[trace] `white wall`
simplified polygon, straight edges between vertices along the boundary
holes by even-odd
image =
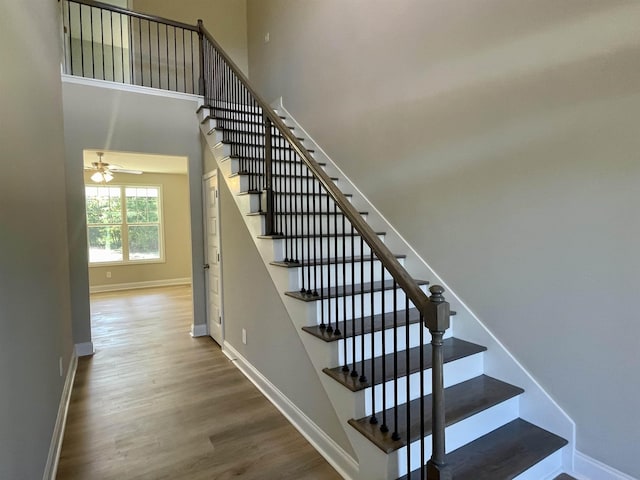
[[[65,380],[72,353],[67,236],[66,226],[64,142],[62,124],[62,98],[59,63],[61,56],[57,18],[57,3],[46,0],[26,0],[18,2],[2,2],[0,19],[0,166],[0,312],[0,479],[41,479],[43,475]],[[59,360],[63,366],[63,373],[59,374]]]
[[[637,303],[640,284],[638,189],[640,182],[640,67],[640,3],[629,1],[586,2],[581,0],[506,1],[380,0],[248,0],[249,64],[252,79],[269,101],[283,95],[285,106],[385,215],[577,422],[577,448],[586,454],[639,478],[638,451],[640,376],[634,374],[639,365],[640,326]]]
[[[201,178],[202,172],[202,159],[197,118],[195,114],[197,107],[197,97],[177,96],[113,89],[112,85],[102,86],[80,83],[76,80],[67,78],[63,84],[68,206],[70,247],[73,254],[70,259],[74,332],[74,343],[82,343],[91,341],[88,292],[89,288],[83,170],[83,149],[106,150],[183,156],[188,157],[192,261],[191,265],[193,276],[194,324],[205,324],[204,274],[202,267],[204,263]]]
[[[341,424],[335,413],[297,332],[261,258],[233,198],[222,178],[220,184],[221,223],[220,227],[223,281],[223,299],[225,340],[286,396],[316,424],[347,452],[353,452]],[[205,153],[205,161],[213,165],[214,161],[208,149]],[[247,331],[247,344],[242,343],[242,328]]]

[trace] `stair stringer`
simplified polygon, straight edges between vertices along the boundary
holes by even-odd
[[[253,195],[240,195],[241,182],[238,176],[229,178],[231,171],[227,152],[216,135],[207,135],[208,132],[204,126],[201,131],[224,179],[244,220],[250,235],[276,288],[321,383],[327,395],[356,456],[353,460],[358,466],[358,472],[351,471],[351,480],[394,480],[397,476],[397,455],[387,455],[347,423],[349,419],[365,416],[364,408],[365,404],[364,391],[353,393],[321,371],[328,365],[333,365],[338,357],[338,342],[326,343],[304,332],[301,328],[317,321],[317,309],[314,303],[301,302],[284,294],[290,287],[290,276],[286,269],[272,265],[275,249],[273,240],[258,238],[262,235],[263,219],[259,216],[246,215],[255,207]],[[339,460],[326,457],[329,452],[320,451],[332,465],[339,464]]]
[[[392,251],[398,251],[406,254],[405,267],[414,278],[428,278],[444,287],[452,310],[456,311],[457,315],[451,319],[451,331],[455,337],[488,347],[485,353],[485,374],[519,386],[526,391],[520,397],[520,417],[568,440],[569,444],[561,450],[562,468],[566,471],[573,471],[575,448],[575,424],[573,420],[518,360],[424,259],[404,238],[374,205],[366,197],[322,148],[313,139],[286,109],[281,97],[272,102],[272,106],[299,135],[305,137],[305,146],[314,150],[314,157],[317,161],[326,163],[325,171],[331,176],[339,176],[342,191],[346,190],[353,194],[352,203],[358,210],[365,210],[369,212],[367,221],[374,230],[387,232],[385,242]]]

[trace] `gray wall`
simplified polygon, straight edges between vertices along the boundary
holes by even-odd
[[[62,100],[59,63],[61,56],[57,23],[57,3],[43,0],[27,0],[18,2],[3,2],[0,18],[0,146],[0,355],[0,479],[40,479],[43,475],[64,383],[72,353],[67,236],[66,225],[64,143],[62,125]],[[59,357],[64,365],[63,377],[59,373]]]
[[[352,452],[350,444],[312,365],[303,345],[256,248],[242,217],[224,180],[220,178],[221,221],[220,226],[223,275],[223,297],[225,340],[243,356],[313,421],[347,452]],[[242,327],[247,330],[247,345],[242,344]],[[205,155],[207,163],[214,164],[208,149]]]
[[[473,1],[375,0],[248,0],[249,64],[252,79],[268,101],[282,95],[285,106],[409,241],[577,422],[577,448],[585,454],[640,478],[637,402],[640,395],[639,357],[640,325],[637,303],[640,290],[639,216],[640,152],[640,3],[631,1],[540,0],[512,2],[504,0]],[[263,43],[267,31],[272,41]]]
[[[204,258],[202,208],[202,159],[197,118],[195,112],[197,108],[196,100],[168,97],[65,82],[63,86],[65,142],[66,148],[69,231],[70,249],[74,254],[70,257],[71,290],[73,313],[73,330],[75,343],[91,342],[89,301],[88,292],[89,288],[83,170],[83,149],[90,149],[186,156],[188,160],[190,201],[191,235],[194,311],[194,323],[206,324],[205,311],[203,263]]]

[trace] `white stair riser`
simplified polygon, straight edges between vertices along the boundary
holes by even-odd
[[[445,434],[446,440],[446,449],[448,453],[494,430],[519,417],[519,401],[517,397],[501,403],[491,408],[478,413],[446,428]],[[390,454],[390,461],[397,465],[397,477],[402,476],[415,469],[420,467],[421,459],[420,455],[421,441],[415,441],[410,445],[411,453],[411,464],[407,465],[407,447],[402,448]],[[425,437],[424,448],[424,458],[428,460],[432,453],[431,440],[431,435]]]
[[[353,350],[352,346],[355,344],[355,359],[357,363],[362,360],[362,344],[364,341],[364,359],[381,356],[383,355],[382,340],[384,334],[385,346],[385,353],[393,353],[394,349],[394,331],[391,324],[387,323],[386,330],[362,335],[358,335],[354,338],[348,338],[345,340],[338,340],[339,348],[339,355],[333,365],[353,364]],[[409,348],[417,347],[420,343],[420,329],[423,328],[423,344],[427,344],[431,342],[431,335],[426,327],[422,327],[418,322],[409,326]],[[400,326],[397,330],[397,350],[402,351],[406,349],[406,336],[407,330],[405,326]],[[452,336],[451,328],[445,334],[444,338],[448,338]],[[337,325],[343,332],[344,328],[342,324]],[[346,362],[345,361],[345,342],[346,344]],[[373,336],[373,348],[372,345],[372,334]]]
[[[348,295],[345,303],[343,297],[339,297],[336,309],[336,297],[328,299],[316,301],[315,310],[318,319],[322,318],[322,313],[321,304],[324,303],[324,318],[326,324],[330,312],[332,321],[341,321],[345,318],[344,314],[346,310],[346,319],[357,318],[362,315],[366,316],[371,315],[371,292],[362,295],[356,292],[354,302],[352,302]],[[373,309],[375,313],[382,313],[382,291],[373,292]],[[393,311],[393,292],[390,290],[385,290],[384,295],[385,312],[389,312]],[[397,306],[405,306],[405,293],[398,289],[397,294]],[[421,290],[426,291],[428,285],[422,285]],[[413,304],[409,300],[409,308],[413,308]],[[337,309],[338,317],[334,317]]]
[[[278,225],[287,233],[292,232],[295,234],[318,234],[322,231],[322,234],[345,233],[351,234],[351,227],[349,222],[344,215],[330,213],[317,215],[313,214],[301,214],[277,216],[276,220]],[[305,258],[312,258],[313,252],[312,246],[309,252],[305,246]],[[346,242],[350,242],[350,237],[337,237],[338,243]],[[365,214],[361,217],[366,221],[368,215]],[[318,259],[320,252],[316,252]],[[335,246],[335,237],[334,239],[334,248]]]
[[[262,109],[254,104],[238,103],[230,102],[225,99],[218,99],[214,98],[209,100],[207,107],[215,110],[217,108],[226,109],[229,114],[228,110],[231,110],[235,112],[251,113],[255,115],[262,116]]]
[[[444,384],[445,388],[481,375],[483,372],[483,353],[477,354],[454,361],[445,363],[444,368]],[[407,402],[407,398],[413,400],[420,397],[420,373],[416,372],[409,376],[409,394],[408,398],[406,388],[407,376],[398,378],[398,403],[402,404]],[[375,394],[375,410],[379,412],[382,408],[382,399],[386,398],[385,408],[392,408],[395,404],[395,382],[391,381],[385,383],[386,397],[383,397],[383,385],[377,385],[374,390]],[[363,416],[372,414],[373,410],[372,386],[364,390],[365,411]],[[429,395],[432,391],[431,387],[432,371],[431,369],[423,371],[423,389],[425,395]],[[365,376],[369,373],[365,371]]]
[[[371,250],[363,241],[361,245],[360,237],[354,237],[353,250],[350,239],[346,243],[338,242],[338,249],[336,253],[335,248],[334,239],[330,237],[325,238],[307,239],[295,239],[287,242],[283,239],[276,239],[272,240],[274,249],[274,261],[282,261],[286,258],[290,258],[298,253],[298,257],[303,247],[306,252],[308,248],[313,252],[314,244],[318,252],[323,251],[323,257],[332,257],[345,255],[348,256],[354,256],[369,255]],[[379,235],[379,238],[384,242],[384,235]]]
[[[371,266],[371,262],[353,262],[353,270],[351,263],[343,264],[336,264],[317,266],[313,266],[302,268],[290,268],[290,286],[289,290],[299,290],[303,284],[306,286],[310,277],[312,286],[317,285],[318,287],[322,284],[336,286],[342,286],[354,283],[357,284],[370,282],[372,277]],[[391,275],[386,271],[382,272],[380,266],[380,262],[374,260],[373,277],[374,281],[381,280],[382,276],[386,280],[392,279]],[[313,250],[309,254],[305,248],[305,253],[313,258]],[[319,255],[319,251],[315,253]]]
[[[229,148],[229,151],[231,155],[242,157],[260,158],[264,158],[265,154],[264,146],[260,145],[242,145],[238,144],[236,145],[225,143]],[[285,149],[276,148],[272,148],[272,159],[283,160],[299,160],[299,156],[293,152]],[[314,154],[310,152],[307,153],[313,158]]]
[[[205,123],[209,130],[214,129],[224,130],[224,129],[264,134],[265,128],[263,123],[247,123],[249,122],[262,122],[262,120],[250,115],[247,115],[247,122],[243,121],[240,119],[233,119],[232,117],[226,118],[208,118]],[[273,136],[282,134],[276,127],[272,126],[271,131]]]
[[[266,140],[264,134],[253,130],[244,131],[222,130],[224,129],[209,128],[207,133],[218,141],[223,141],[231,143],[244,144],[251,146],[257,146],[264,147]],[[272,142],[271,144],[273,148],[283,148],[288,147],[292,148],[289,142],[279,133],[272,136]],[[210,121],[204,124],[205,128],[215,126],[215,121]],[[302,143],[304,140],[299,139]]]

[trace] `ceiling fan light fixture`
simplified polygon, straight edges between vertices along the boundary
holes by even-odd
[[[90,177],[92,181],[98,183],[102,183],[103,181],[103,174],[100,172],[95,172]]]
[[[108,183],[109,182],[114,178],[112,174],[108,171],[104,173],[103,172],[104,181]]]

